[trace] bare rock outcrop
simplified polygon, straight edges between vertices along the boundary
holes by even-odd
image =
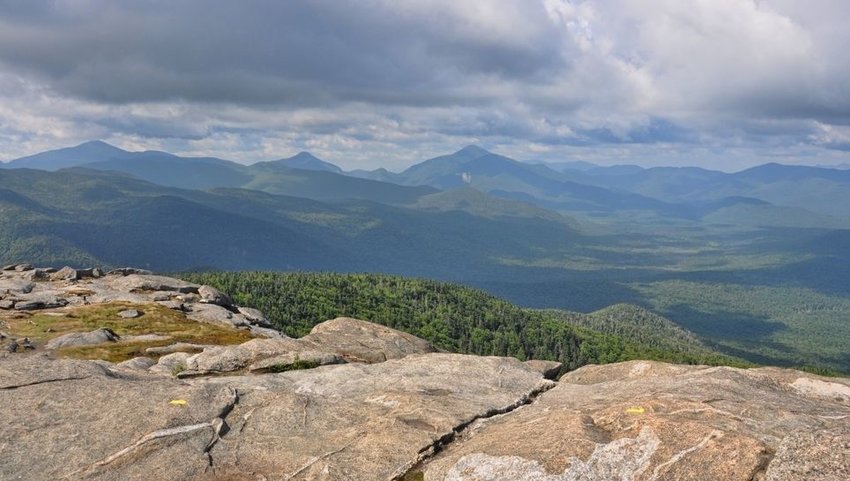
[[[0,448],[0,479],[38,480],[51,479],[104,480],[182,479],[187,480],[281,479],[371,480],[396,478],[439,443],[476,418],[510,410],[551,385],[540,374],[514,359],[429,353],[372,365],[349,364],[275,374],[181,380],[132,374],[129,370],[114,369],[92,362],[13,357],[0,370],[0,438],[16,440]]]
[[[370,363],[381,362],[391,359],[398,359],[411,354],[433,352],[437,351],[430,343],[414,336],[394,329],[364,321],[348,318],[337,318],[322,323],[315,326],[308,335],[301,339],[305,342],[312,343],[324,349],[338,353],[344,358],[353,362],[366,362]]]
[[[306,336],[300,339],[294,339],[283,336],[275,339],[255,339],[239,345],[209,347],[187,359],[182,377],[228,373],[247,369],[256,372],[283,371],[299,366],[315,366],[348,362],[372,363],[383,362],[389,359],[399,359],[408,355],[436,352],[435,348],[428,342],[397,330],[360,320],[348,318],[338,318],[320,323]]]
[[[70,333],[55,338],[48,342],[46,346],[49,349],[59,349],[63,348],[85,346],[98,344],[106,342],[114,342],[118,340],[119,336],[109,329],[104,328],[100,328],[93,331],[82,333]]]
[[[767,368],[749,370],[682,366],[637,361],[605,366],[589,366],[565,375],[556,387],[541,396],[533,405],[504,417],[491,419],[472,429],[469,434],[421,468],[425,480],[482,481],[510,479],[536,481],[702,479],[739,481],[834,480],[850,480],[850,398],[842,396],[850,387],[847,379],[824,379],[795,371]]]
[[[0,345],[0,479],[96,481],[166,479],[201,481],[273,480],[582,481],[738,480],[743,481],[845,481],[850,479],[850,381],[776,368],[743,369],[678,365],[640,361],[585,367],[561,376],[561,363],[441,353],[426,341],[400,331],[356,319],[338,318],[316,325],[308,335],[297,340],[273,331],[262,312],[233,305],[232,300],[218,290],[130,268],[114,271],[40,269],[17,263],[0,272]],[[94,326],[80,322],[93,309],[122,333],[121,339],[106,327],[89,332],[45,332],[54,318],[83,330]],[[82,347],[74,351],[101,353],[114,345],[125,350],[124,357],[102,357],[122,362],[68,360],[69,347]],[[129,326],[180,326],[176,329],[123,331]],[[193,328],[201,334],[185,337]]]

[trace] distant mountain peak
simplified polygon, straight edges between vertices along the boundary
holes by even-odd
[[[101,140],[91,140],[72,147],[56,149],[48,152],[67,153],[81,153],[90,154],[95,153],[104,155],[115,154],[127,154],[127,151]]]
[[[470,157],[478,157],[491,154],[488,150],[476,145],[468,145],[455,153],[455,155],[462,155]]]
[[[342,169],[331,163],[322,160],[311,153],[306,151],[301,151],[293,156],[285,159],[281,159],[280,162],[287,167],[299,169],[325,171],[336,173],[343,173]]]
[[[102,140],[96,139],[94,140],[90,140],[82,143],[76,146],[77,147],[95,146],[104,147],[121,150],[117,147]]]
[[[71,167],[93,162],[105,161],[132,155],[131,153],[100,140],[91,140],[72,147],[56,149],[24,157],[10,161],[7,166],[13,168],[21,167],[48,170],[57,170],[61,168]]]
[[[317,157],[308,151],[302,151],[287,159],[286,160],[302,159],[317,160],[322,160]]]

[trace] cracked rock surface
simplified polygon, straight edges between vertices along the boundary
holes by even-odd
[[[795,371],[770,368],[748,370],[720,367],[677,366],[654,362],[634,361],[602,366],[589,366],[564,375],[556,387],[541,395],[532,405],[474,426],[466,435],[421,468],[425,480],[478,481],[502,480],[533,481],[598,481],[711,480],[770,481],[805,480],[838,481],[850,478],[850,380],[823,378]]]
[[[41,356],[11,357],[3,363],[0,378],[0,479],[44,480],[49,479],[110,480],[174,479],[189,480],[279,479],[373,480],[390,479],[405,472],[430,447],[462,425],[482,416],[514,407],[533,394],[552,385],[540,373],[514,359],[437,353],[404,357],[378,364],[346,364],[284,373],[182,380],[128,373],[94,361],[51,360]]]

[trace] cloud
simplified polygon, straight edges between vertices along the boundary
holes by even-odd
[[[475,142],[523,157],[590,158],[600,162],[704,163],[731,169],[778,156],[799,155],[801,162],[823,162],[843,153],[844,140],[832,140],[850,124],[850,59],[842,50],[850,41],[850,4],[842,0],[821,0],[816,7],[792,0],[499,0],[397,0],[231,1],[213,0],[111,2],[104,0],[0,1],[0,145],[5,159],[96,137],[118,143],[250,161],[284,156],[308,148],[347,167],[396,167]]]

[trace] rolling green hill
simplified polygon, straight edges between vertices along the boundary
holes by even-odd
[[[396,184],[347,176],[328,171],[297,169],[289,168],[286,163],[270,162],[251,165],[248,169],[251,179],[240,186],[247,189],[258,190],[274,194],[280,194],[332,202],[351,199],[366,200],[388,204],[414,204],[420,197],[437,192],[435,188],[424,186],[404,186]]]
[[[574,325],[585,327],[597,332],[618,336],[641,345],[667,352],[687,353],[696,357],[709,357],[718,354],[708,347],[694,334],[684,329],[672,321],[636,305],[626,304],[617,304],[586,314],[553,309],[540,311]]]
[[[691,339],[681,330],[670,327],[654,335],[637,335],[659,324],[650,313],[616,307],[593,316],[612,318],[608,324],[622,322],[646,327],[625,331],[620,334],[598,332],[578,325],[560,316],[523,309],[481,291],[458,285],[420,279],[368,274],[241,272],[179,274],[190,281],[212,285],[233,295],[236,302],[261,309],[279,329],[290,336],[305,335],[311,327],[325,320],[342,316],[367,320],[405,331],[431,341],[438,347],[455,352],[512,356],[522,359],[546,359],[562,361],[569,370],[587,363],[603,363],[634,359],[655,359],[687,363],[747,365],[743,361],[714,353]],[[668,343],[664,339],[670,332],[674,336]]]
[[[528,255],[561,247],[581,237],[568,223],[555,223],[544,217],[527,216],[521,211],[492,218],[460,210],[427,211],[362,201],[333,204],[242,189],[218,189],[206,192],[163,187],[117,173],[79,169],[52,172],[24,169],[0,169],[0,208],[4,212],[0,244],[0,259],[9,263],[23,258],[31,262],[75,265],[97,263],[108,265],[133,264],[162,271],[204,266],[218,268],[376,270],[448,277],[453,273],[485,277],[505,269],[491,260],[513,253]]]

